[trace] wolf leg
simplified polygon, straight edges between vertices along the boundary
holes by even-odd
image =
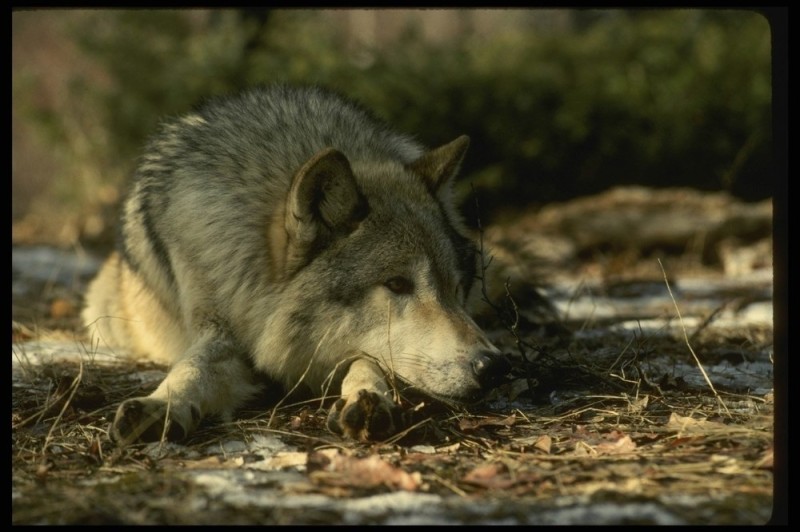
[[[391,401],[389,388],[381,371],[374,362],[362,358],[353,362],[343,380],[341,387],[341,398],[333,405],[327,420],[328,429],[335,433],[361,441],[373,441],[385,439],[402,429],[403,422],[400,408]]]
[[[229,418],[233,411],[257,391],[257,386],[252,383],[250,376],[252,372],[241,349],[225,335],[215,330],[208,330],[201,333],[199,338],[177,363],[171,368],[165,379],[150,396],[129,399],[120,404],[109,432],[112,439],[121,447],[136,442],[159,441],[164,434],[171,441],[182,440],[191,433],[205,416],[216,415]]]

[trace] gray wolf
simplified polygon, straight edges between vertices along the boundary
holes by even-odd
[[[207,415],[226,418],[261,389],[254,375],[263,374],[289,390],[299,386],[316,396],[340,394],[327,417],[329,430],[357,440],[378,440],[400,431],[403,419],[391,397],[395,387],[409,387],[446,401],[463,402],[480,397],[509,370],[509,363],[464,310],[476,276],[477,249],[454,205],[450,187],[470,142],[465,135],[431,151],[388,127],[356,103],[322,88],[279,85],[249,89],[235,96],[211,100],[185,116],[166,122],[146,147],[122,209],[118,245],[88,289],[83,317],[93,336],[110,345],[124,347],[136,355],[171,364],[167,376],[150,396],[127,399],[119,405],[109,433],[118,444],[187,437]]]

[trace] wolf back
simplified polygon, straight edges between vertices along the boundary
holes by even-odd
[[[391,398],[399,382],[445,400],[461,401],[474,398],[493,386],[508,364],[464,310],[475,277],[477,252],[452,202],[451,184],[469,143],[465,136],[431,151],[385,125],[356,103],[321,88],[278,86],[248,90],[236,96],[211,100],[190,114],[165,123],[146,148],[125,201],[121,217],[119,245],[88,290],[84,321],[102,342],[172,365],[167,377],[153,394],[121,403],[110,433],[120,443],[187,436],[207,415],[227,418],[259,389],[252,377],[253,367],[290,389],[299,385],[316,395],[341,392],[328,420],[331,430],[359,439],[374,439],[398,431],[397,405]]]

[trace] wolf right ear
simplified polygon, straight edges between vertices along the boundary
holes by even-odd
[[[437,194],[441,190],[443,185],[451,180],[458,171],[470,142],[469,136],[462,135],[449,143],[434,149],[426,153],[421,157],[407,166],[410,170],[424,178],[432,193]]]
[[[294,177],[288,198],[285,222],[287,231],[294,244],[304,248],[313,247],[324,244],[333,237],[351,232],[367,214],[367,203],[357,184],[348,160],[340,151],[328,147],[314,156],[304,164]]]

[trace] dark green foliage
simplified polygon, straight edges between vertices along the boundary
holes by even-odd
[[[110,136],[111,158],[128,165],[161,116],[184,112],[202,98],[252,84],[282,81],[321,83],[356,97],[390,123],[430,145],[438,145],[466,132],[474,141],[465,163],[464,192],[471,182],[480,189],[484,209],[508,205],[536,204],[600,191],[614,185],[634,183],[657,186],[691,185],[702,189],[726,189],[752,200],[770,196],[771,104],[770,40],[768,23],[754,12],[717,10],[582,11],[574,13],[572,31],[542,33],[517,31],[501,32],[481,40],[467,34],[443,47],[424,43],[411,30],[398,41],[378,49],[345,53],[344,33],[314,11],[217,11],[208,16],[176,11],[124,11],[99,13],[96,29],[81,36],[81,44],[107,71],[112,83],[95,95]]]

